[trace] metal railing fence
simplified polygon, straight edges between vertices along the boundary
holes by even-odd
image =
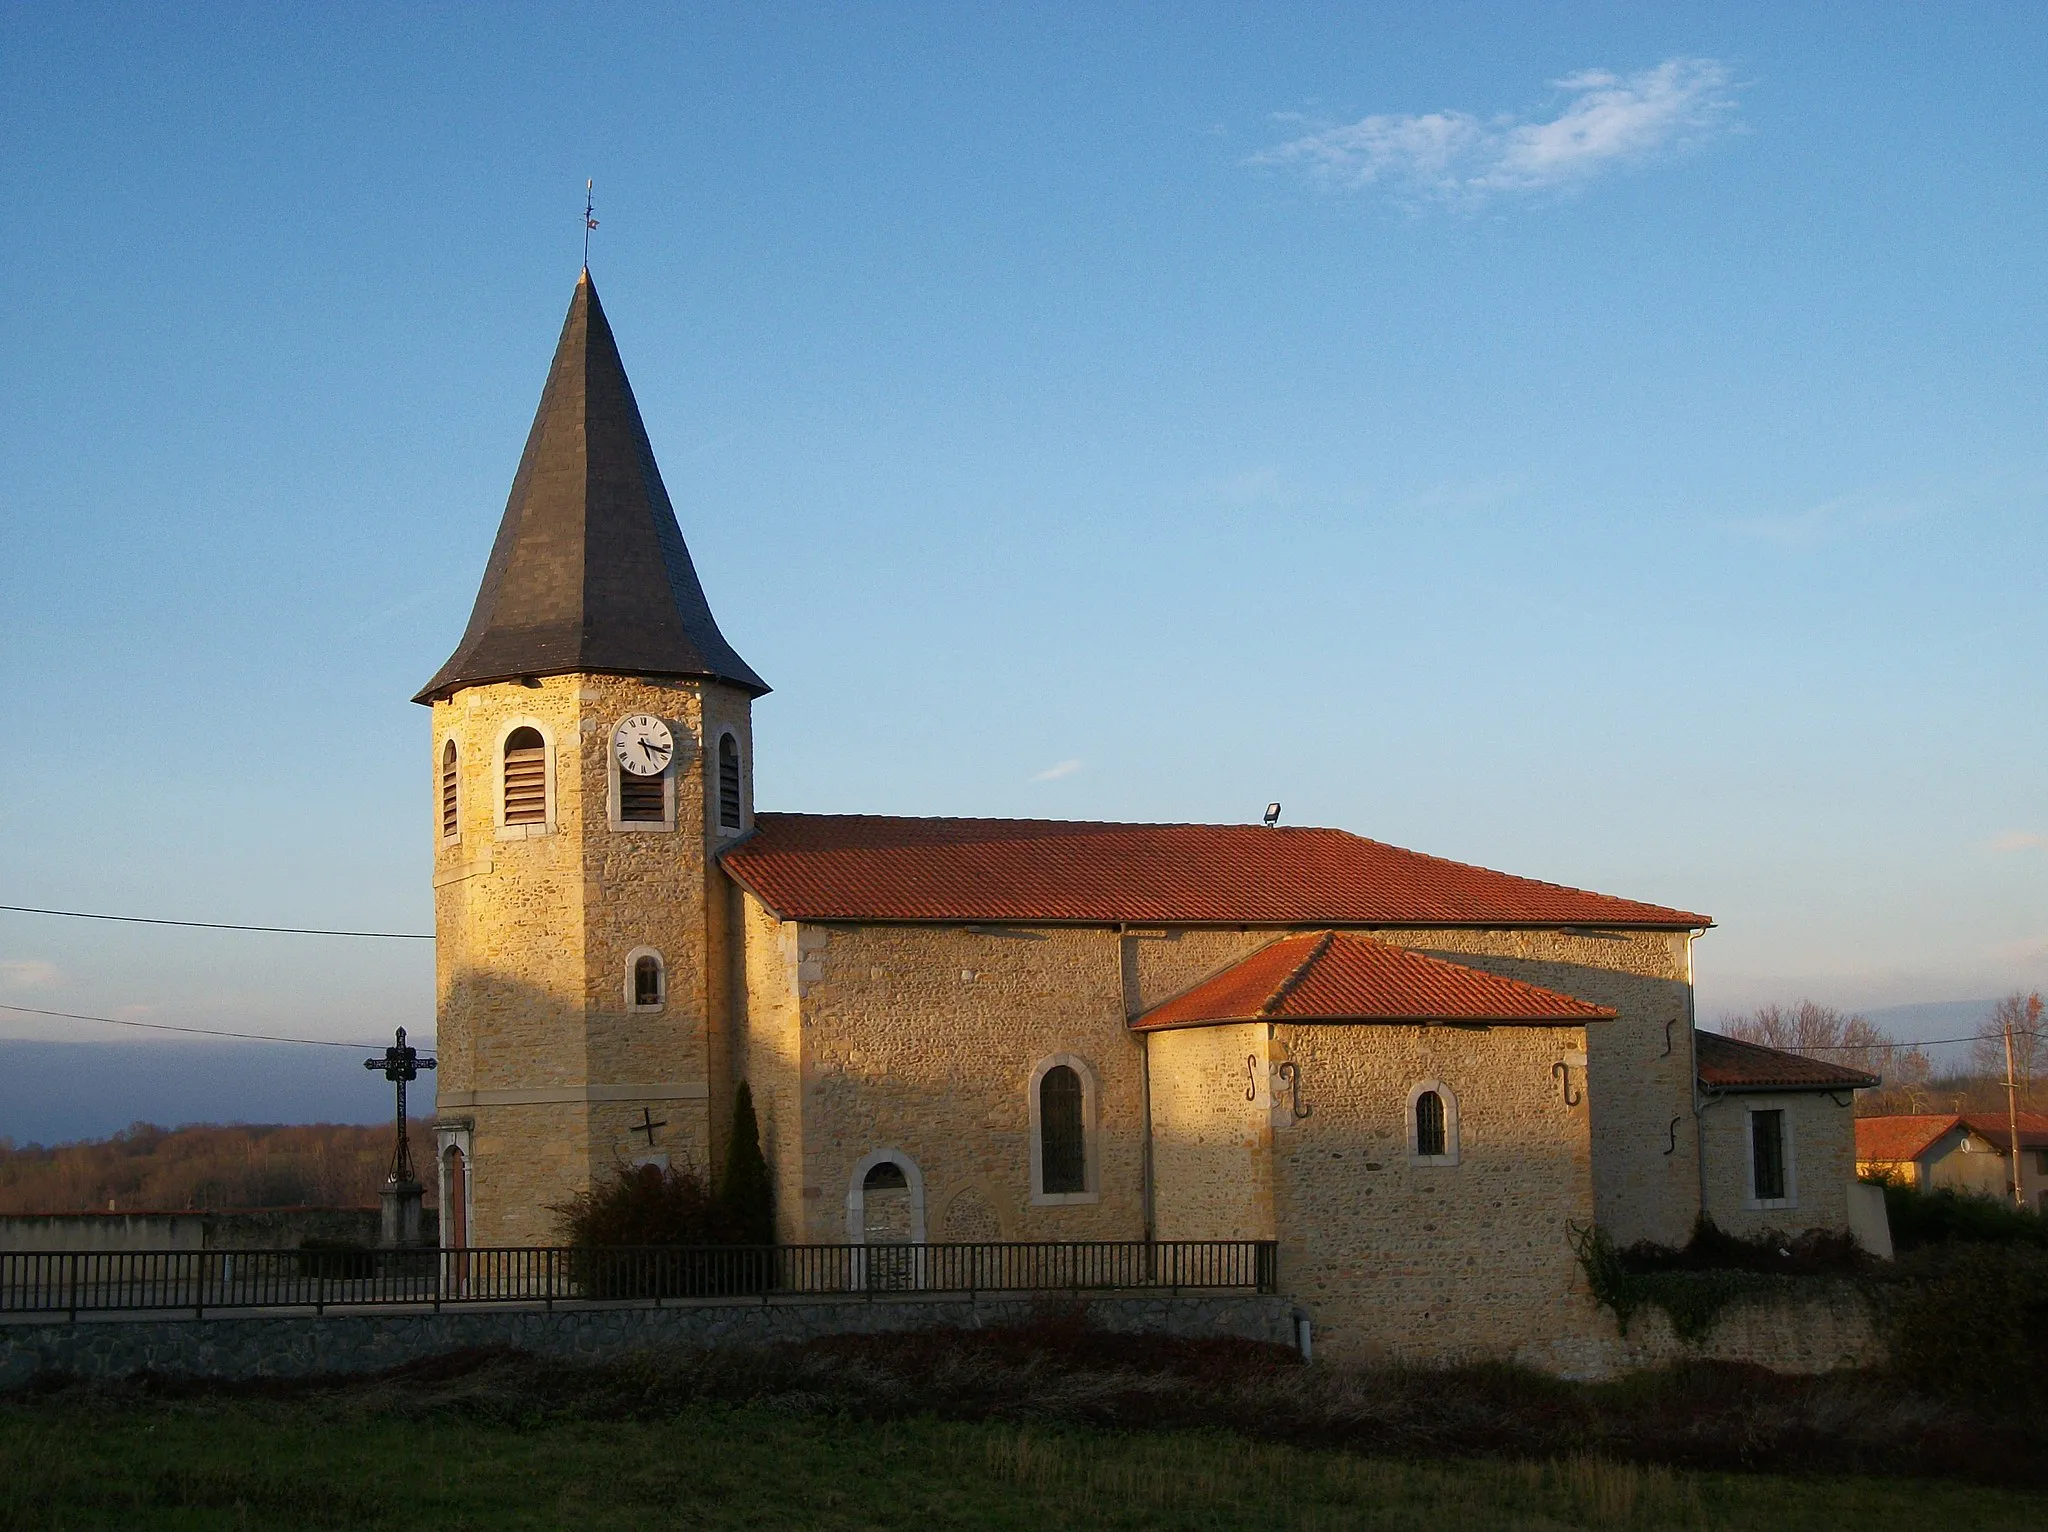
[[[1263,1241],[901,1244],[592,1248],[564,1247],[491,1247],[456,1250],[337,1249],[93,1252],[0,1252],[0,1315],[119,1311],[353,1307],[357,1306],[645,1300],[939,1293],[1227,1289],[1276,1291],[1276,1245]]]

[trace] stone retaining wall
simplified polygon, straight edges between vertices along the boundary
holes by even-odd
[[[168,1212],[21,1214],[0,1215],[0,1252],[131,1252],[178,1250],[296,1249],[308,1240],[375,1245],[380,1233],[380,1209],[319,1207]],[[423,1239],[438,1244],[437,1212],[427,1208],[423,1214]]]
[[[1062,1294],[1009,1296],[706,1301],[684,1305],[594,1304],[403,1312],[375,1311],[194,1317],[138,1313],[74,1322],[23,1320],[0,1323],[0,1390],[19,1389],[42,1374],[109,1380],[147,1371],[172,1376],[229,1380],[370,1373],[469,1348],[509,1348],[569,1361],[595,1362],[653,1348],[764,1345],[842,1334],[883,1333],[943,1327],[982,1328],[1023,1324]],[[1277,1295],[1179,1296],[1146,1294],[1087,1297],[1089,1323],[1106,1330],[1192,1337],[1227,1336],[1294,1345],[1293,1304]]]
[[[1870,1303],[1850,1287],[1830,1285],[1804,1297],[1760,1296],[1735,1299],[1696,1341],[1679,1337],[1665,1311],[1650,1303],[1635,1313],[1624,1336],[1610,1311],[1601,1308],[1595,1333],[1571,1335],[1520,1349],[1514,1360],[1571,1379],[1598,1380],[1687,1361],[1711,1361],[1749,1364],[1783,1374],[1807,1374],[1883,1366],[1888,1356]]]

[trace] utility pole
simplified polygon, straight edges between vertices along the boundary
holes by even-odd
[[[2006,1066],[2006,1087],[2008,1099],[2008,1123],[2012,1189],[2016,1205],[2023,1209],[2026,1205],[2022,1181],[2021,1148],[2017,1108],[2017,1085],[2013,1038],[2013,1019],[2009,1014],[2005,1020],[2003,1035]]]

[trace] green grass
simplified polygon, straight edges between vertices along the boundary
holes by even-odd
[[[70,1392],[0,1406],[0,1528],[591,1528],[1091,1528],[1230,1529],[1659,1527],[1769,1529],[2035,1528],[2048,1523],[2048,1498],[1949,1482],[1701,1473],[1591,1459],[1406,1461],[1195,1432],[1132,1432],[924,1419],[869,1421],[700,1404],[652,1419],[578,1419],[551,1413],[481,1422],[444,1412],[404,1415],[318,1397],[141,1399]]]

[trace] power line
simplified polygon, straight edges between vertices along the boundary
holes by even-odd
[[[0,904],[0,911],[113,922],[275,934],[294,934],[373,939],[434,940],[432,933],[410,933],[312,928],[298,928],[140,917]]]
[[[1892,1040],[1860,1044],[1816,1045],[1794,1043],[1782,1045],[1755,1043],[1751,1039],[1733,1038],[1737,1041],[1752,1042],[1753,1046],[1777,1047],[1779,1051],[1798,1053],[1833,1051],[1861,1053],[1930,1047],[1977,1041],[1984,1037],[1998,1038],[2003,1035],[2002,1030],[1957,1038],[1912,1041]],[[2042,1037],[2044,1033],[2023,1029],[2013,1029],[2014,1037]]]
[[[173,1025],[57,1011],[0,1003],[0,1010],[41,1016],[101,1023],[118,1026],[186,1034],[293,1044],[345,1048],[359,1051],[366,1048],[374,1050],[380,1045],[321,1040]]]

